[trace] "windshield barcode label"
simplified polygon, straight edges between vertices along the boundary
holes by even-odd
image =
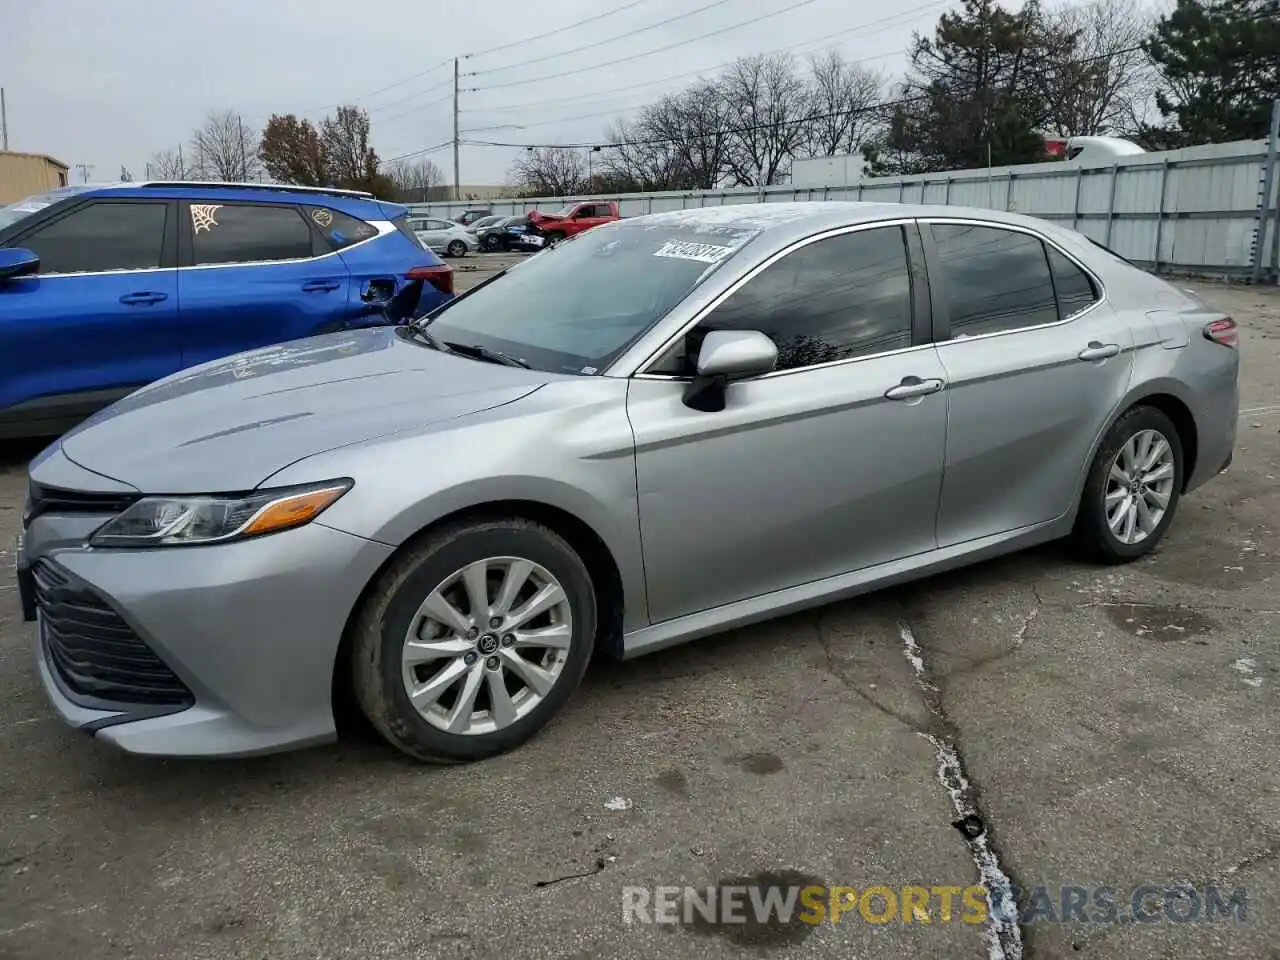
[[[721,261],[733,252],[735,248],[697,242],[669,240],[655,252],[653,256],[691,260],[713,264]]]

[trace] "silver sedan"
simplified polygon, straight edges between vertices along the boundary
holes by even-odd
[[[322,337],[205,364],[138,391],[65,436],[34,461],[18,578],[28,615],[37,621],[40,671],[50,700],[67,722],[132,752],[160,755],[245,755],[331,740],[340,707],[353,702],[393,745],[422,760],[464,761],[495,755],[528,739],[568,702],[595,650],[624,658],[1061,537],[1096,563],[1128,562],[1149,552],[1169,529],[1182,495],[1215,477],[1232,459],[1238,405],[1236,331],[1233,320],[1075,233],[1025,216],[949,207],[818,203],[733,206],[659,214],[605,225],[526,261],[413,324]]]

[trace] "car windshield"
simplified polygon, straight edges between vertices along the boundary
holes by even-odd
[[[432,336],[439,342],[483,347],[518,359],[539,370],[586,375],[599,374],[711,274],[759,233],[758,229],[734,225],[706,225],[639,219],[604,225],[534,256],[499,278],[442,307],[425,321]]]
[[[84,190],[91,188],[87,185],[61,187],[45,193],[32,196],[0,208],[0,229],[7,227],[30,215]]]

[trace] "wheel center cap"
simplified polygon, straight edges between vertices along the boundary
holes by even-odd
[[[484,634],[478,639],[477,648],[480,653],[486,656],[493,654],[499,649],[499,639],[495,636],[491,634]]]

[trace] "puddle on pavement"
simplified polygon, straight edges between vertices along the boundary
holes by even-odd
[[[805,908],[798,902],[799,891],[808,886],[822,886],[826,881],[801,871],[787,869],[779,871],[762,871],[750,876],[722,879],[716,886],[716,905],[707,912],[713,916],[721,915],[718,907],[727,895],[742,908],[735,908],[745,918],[745,922],[714,922],[699,912],[700,903],[688,902],[680,904],[681,919],[689,917],[691,931],[702,935],[718,936],[739,946],[773,948],[780,948],[800,943],[813,933],[818,925],[804,922],[801,918]],[[754,903],[767,903],[766,894],[777,895],[778,888],[786,898],[791,888],[797,892],[797,903],[788,921],[783,922],[773,910],[767,911],[767,919],[761,919],[753,907]],[[707,891],[699,890],[700,896],[706,897]]]
[[[677,796],[685,797],[689,796],[689,789],[687,779],[681,771],[673,769],[657,775],[654,779],[656,784],[667,792]]]
[[[1120,603],[1107,605],[1104,609],[1109,620],[1118,628],[1136,637],[1159,641],[1178,641],[1205,637],[1217,629],[1217,623],[1189,607]]]
[[[779,772],[784,769],[785,765],[782,759],[773,753],[751,753],[731,758],[727,761],[736,765],[746,772],[758,775],[767,775]]]

